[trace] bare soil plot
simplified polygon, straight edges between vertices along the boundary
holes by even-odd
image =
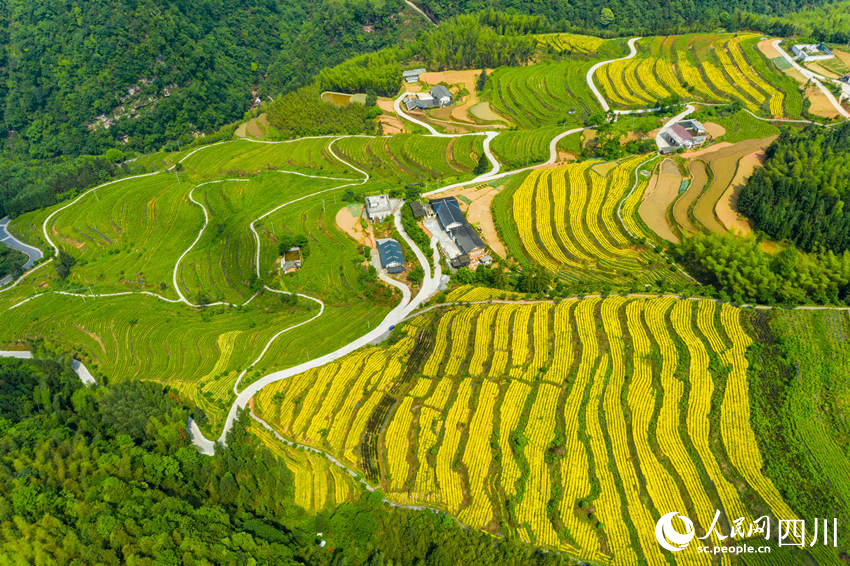
[[[268,122],[266,113],[262,113],[256,117],[241,124],[237,128],[235,132],[236,137],[264,138],[267,132]]]
[[[665,159],[660,165],[658,173],[651,179],[638,210],[640,216],[651,230],[664,239],[675,243],[679,243],[679,237],[674,233],[667,220],[667,211],[678,195],[679,188],[683,179],[676,163],[670,159]]]
[[[336,216],[336,223],[340,230],[362,245],[373,247],[375,244],[371,224],[367,223],[365,230],[360,222],[362,215],[362,206],[358,204],[351,204],[340,209]]]
[[[447,191],[439,196],[457,196],[469,223],[479,228],[482,239],[499,257],[507,257],[507,251],[498,234],[492,214],[492,202],[495,197],[502,189],[503,185],[494,186],[487,184],[472,187],[458,188]],[[470,204],[465,204],[468,199]]]
[[[817,62],[808,62],[804,64],[810,70],[829,78],[837,79],[839,76],[838,74],[825,67]]]
[[[712,122],[707,122],[703,124],[705,129],[710,136],[715,139],[725,134],[726,130],[722,125]]]
[[[483,121],[506,121],[506,119],[493,110],[489,103],[490,102],[480,102],[470,107],[469,108],[469,112],[473,117]]]
[[[839,117],[839,113],[833,104],[829,100],[825,94],[816,86],[812,85],[807,88],[805,94],[810,103],[809,112],[814,115],[827,118]]]
[[[691,181],[687,189],[676,201],[673,206],[673,218],[683,231],[694,233],[699,232],[699,227],[691,221],[689,210],[691,206],[699,196],[705,187],[707,180],[707,175],[705,163],[700,160],[692,160],[689,164],[688,168],[691,176]]]
[[[705,155],[711,154],[733,145],[729,142],[720,142],[698,150],[687,152],[681,153],[681,157],[690,159],[695,158],[701,157]]]
[[[709,230],[713,232],[726,232],[727,228],[719,219],[716,214],[716,206],[734,180],[738,165],[741,158],[754,152],[765,149],[777,136],[772,136],[768,138],[748,140],[730,145],[704,155],[704,159],[710,168],[713,178],[706,188],[695,202],[693,210],[696,220]]]
[[[716,213],[722,224],[731,232],[741,235],[749,235],[753,233],[752,226],[747,218],[737,212],[737,202],[741,189],[757,167],[762,165],[765,157],[765,147],[744,156],[740,160],[734,177],[726,191],[717,203]]]
[[[351,97],[353,95],[348,94],[332,92],[323,92],[321,95],[321,99],[323,102],[330,103],[335,105],[344,107],[349,105]]]
[[[782,56],[776,48],[772,45],[773,39],[768,39],[760,41],[756,46],[761,50],[763,54],[770,59],[777,58]]]

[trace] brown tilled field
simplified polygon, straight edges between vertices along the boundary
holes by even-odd
[[[641,217],[648,227],[658,235],[667,241],[678,243],[679,238],[672,229],[667,220],[667,211],[678,195],[678,191],[683,178],[676,163],[671,159],[666,159],[661,163],[658,173],[651,179],[638,210]]]
[[[673,206],[673,218],[683,232],[696,233],[701,229],[690,219],[689,210],[691,206],[699,196],[705,187],[707,180],[707,175],[705,163],[700,160],[692,160],[689,164],[689,170],[691,178],[691,183],[687,189],[676,201]]]
[[[713,175],[711,182],[695,202],[693,210],[696,220],[709,230],[713,232],[726,232],[727,228],[720,220],[716,213],[717,204],[733,183],[738,167],[738,163],[743,157],[764,149],[776,138],[773,136],[768,138],[748,140],[723,147],[702,155],[703,159],[709,167]],[[729,199],[738,198],[736,194]]]

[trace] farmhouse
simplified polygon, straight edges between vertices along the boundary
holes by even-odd
[[[302,267],[302,257],[301,248],[296,246],[288,249],[284,254],[280,261],[281,263],[281,271],[285,274],[291,273],[296,271]]]
[[[387,239],[377,239],[377,245],[381,266],[389,273],[399,273],[404,271],[404,260],[401,246],[397,240],[387,238]]]
[[[442,85],[436,85],[428,92],[409,93],[402,102],[407,110],[441,108],[452,104],[452,96],[448,89]]]
[[[430,95],[435,99],[440,107],[444,107],[452,104],[452,96],[448,89],[443,85],[437,85],[432,87],[430,91]]]
[[[704,127],[699,121],[693,120],[686,120],[674,124],[662,132],[661,136],[668,145],[668,147],[661,147],[661,153],[669,153],[683,148],[688,149],[693,147],[702,145],[706,140],[708,136]]]
[[[835,56],[830,49],[822,43],[820,44],[797,44],[792,47],[792,52],[794,57],[804,62],[823,60],[832,58]]]
[[[381,221],[392,213],[389,197],[386,195],[378,195],[374,196],[368,196],[365,198],[366,204],[366,213],[368,218],[373,222],[379,222]]]
[[[416,201],[411,201],[409,204],[410,208],[415,219],[419,220],[428,216],[429,216],[428,210],[425,205],[420,202]]]
[[[445,197],[438,199],[432,199],[429,203],[435,214],[441,228],[448,232],[465,224],[466,220],[460,208],[458,201],[455,197]]]
[[[485,245],[473,227],[466,223],[448,232],[455,241],[462,254],[466,254],[471,260],[477,260],[485,253]]]
[[[404,79],[407,83],[414,83],[418,81],[420,75],[426,72],[426,68],[417,68],[403,71],[402,75]]]

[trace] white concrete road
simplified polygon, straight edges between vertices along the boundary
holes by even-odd
[[[7,216],[0,220],[0,243],[10,248],[21,252],[27,255],[28,259],[22,268],[22,271],[27,271],[39,260],[43,257],[42,251],[19,240],[10,233],[8,227],[11,219]],[[0,279],[0,287],[4,286],[12,281],[11,275]]]
[[[588,71],[586,77],[586,82],[604,111],[607,112],[611,110],[609,105],[599,89],[596,86],[593,80],[594,73],[601,67],[614,62],[633,58],[637,52],[636,43],[641,37],[636,37],[628,40],[628,45],[630,52],[625,56],[618,58],[599,62],[593,65]]]
[[[72,369],[84,384],[88,386],[96,384],[96,381],[84,364],[74,358],[72,361]],[[23,359],[33,359],[32,352],[28,351],[6,350],[0,350],[0,357]]]
[[[841,86],[846,96],[850,96],[850,85],[846,85],[838,81],[833,80],[818,74],[798,64],[781,46],[781,39],[777,39],[771,42],[773,46],[792,67],[807,79],[812,81],[816,86],[826,97],[840,115],[846,118],[850,118],[850,113],[842,106],[829,89],[824,86],[823,81],[832,82]]]
[[[425,256],[412,239],[405,232],[401,222],[401,209],[399,205],[394,212],[394,222],[396,229],[414,253],[423,269],[425,275],[419,292],[412,300],[403,300],[386,315],[382,322],[369,332],[336,350],[322,356],[295,366],[269,374],[254,382],[241,391],[232,405],[217,442],[225,444],[227,436],[234,424],[240,410],[244,410],[252,397],[263,388],[271,384],[319,367],[343,357],[356,350],[369,344],[393,328],[437,291],[439,285],[441,270],[438,261],[433,274]],[[202,451],[210,451],[212,441],[206,438],[197,427],[190,424],[192,441]]]

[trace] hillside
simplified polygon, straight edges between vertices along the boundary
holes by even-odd
[[[69,562],[86,544],[99,562],[245,562],[376,565],[386,564],[831,565],[845,562],[850,546],[844,523],[850,495],[846,368],[850,354],[850,250],[840,248],[848,180],[846,158],[850,88],[838,76],[850,49],[799,46],[798,37],[687,26],[686,32],[638,36],[580,35],[552,14],[465,13],[380,49],[340,60],[207,135],[153,144],[154,152],[111,149],[100,156],[0,163],[6,209],[1,236],[29,257],[25,271],[0,280],[0,359],[0,403],[0,476],[0,549]],[[260,68],[246,78],[260,91],[272,88]],[[809,62],[791,56],[802,49],[832,56]],[[13,272],[24,257],[6,253],[4,270]],[[255,8],[275,19],[274,2]],[[552,4],[553,14],[582,7]],[[192,536],[205,515],[210,528]],[[220,5],[200,4],[212,17]],[[352,4],[348,17],[367,17]],[[806,532],[786,528],[805,520]]]
[[[263,99],[306,83],[318,70],[362,52],[396,42],[406,24],[401,0],[349,2],[345,11],[336,0],[256,3],[239,0],[192,2],[182,6],[156,0],[139,3],[119,0],[99,0],[69,8],[56,0],[13,1],[0,7],[0,107],[4,108],[0,128],[7,157],[22,159],[100,153],[126,139],[125,148],[149,151],[161,148],[164,143],[197,132],[209,132],[242,116],[257,95]]]

